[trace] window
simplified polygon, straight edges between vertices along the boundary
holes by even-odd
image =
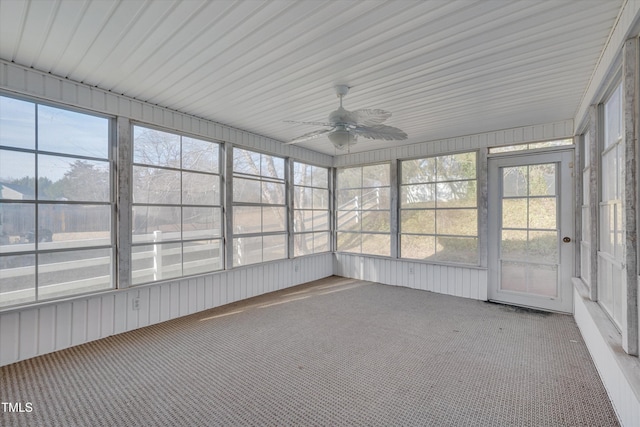
[[[401,166],[400,205],[400,256],[404,258],[478,264],[476,152],[465,153],[402,161]]]
[[[616,324],[621,328],[622,316],[623,292],[625,288],[623,269],[624,251],[623,218],[623,192],[624,162],[622,98],[622,89],[619,85],[604,104],[604,142],[601,155],[601,199],[599,205],[599,225],[600,229],[599,238],[598,267],[598,298],[601,305],[613,319]]]
[[[329,207],[329,176],[328,169],[294,161],[294,255],[298,256],[330,251],[329,240],[329,220],[330,216]]]
[[[114,210],[111,181],[109,119],[41,104],[0,96],[0,307],[113,288],[114,254],[112,219]]]
[[[132,283],[136,284],[220,270],[223,266],[222,231],[222,217],[219,163],[219,144],[207,141],[138,126],[133,126],[133,174],[132,183],[133,205],[132,234]]]
[[[390,164],[381,164],[339,169],[337,173],[337,207],[336,211],[338,251],[386,256],[390,256]]]
[[[590,196],[590,187],[591,189],[590,174],[591,170],[590,163],[590,156],[591,136],[588,131],[582,138],[582,149],[581,151],[583,160],[582,179],[581,231],[580,253],[581,263],[581,277],[588,286],[591,282],[590,276],[591,272],[591,242],[592,238],[591,233]]]
[[[564,139],[562,140],[545,141],[543,142],[527,143],[505,146],[494,147],[490,147],[488,151],[490,154],[494,154],[518,151],[539,149],[557,147],[568,146],[573,145],[573,139]]]
[[[288,254],[287,247],[287,214],[285,184],[285,162],[283,158],[254,152],[234,147],[233,152],[233,266],[239,266],[286,258]]]

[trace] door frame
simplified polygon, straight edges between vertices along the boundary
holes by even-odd
[[[574,148],[548,151],[522,152],[496,155],[488,157],[488,293],[488,300],[497,302],[549,311],[565,313],[573,313],[573,287],[571,278],[574,274],[575,252],[575,205],[573,164]],[[559,194],[557,210],[558,246],[559,261],[558,272],[558,296],[554,298],[500,290],[500,248],[501,210],[502,184],[500,169],[504,167],[543,164],[546,163],[557,163],[557,190]],[[572,240],[568,243],[562,242],[563,237],[568,237]]]

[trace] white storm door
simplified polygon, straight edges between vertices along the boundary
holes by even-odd
[[[573,151],[558,151],[554,152],[489,158],[489,289],[489,300],[521,306],[568,313],[573,311],[571,278],[573,274],[574,252],[574,204],[571,168],[573,159]]]

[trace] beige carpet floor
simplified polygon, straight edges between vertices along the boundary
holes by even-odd
[[[576,325],[571,316],[537,312],[410,289],[334,277],[123,334],[0,368],[0,395],[2,402],[32,402],[31,413],[0,413],[0,426],[49,426],[477,426],[616,426],[615,415]]]

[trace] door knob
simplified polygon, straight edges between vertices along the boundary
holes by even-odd
[[[563,240],[563,242],[567,243],[571,242],[571,238],[569,237],[564,237]]]

